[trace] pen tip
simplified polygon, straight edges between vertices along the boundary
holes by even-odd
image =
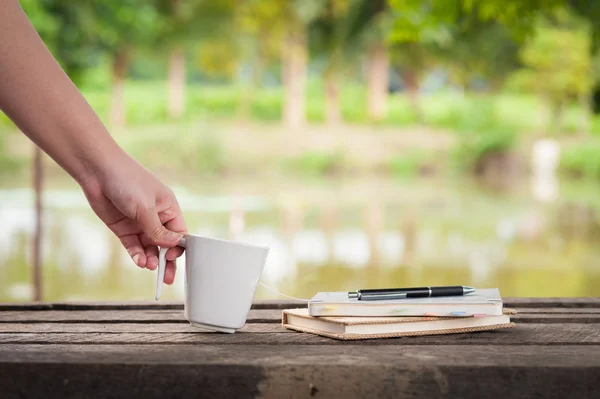
[[[467,286],[463,286],[463,294],[470,294],[475,292],[476,290],[475,288]]]

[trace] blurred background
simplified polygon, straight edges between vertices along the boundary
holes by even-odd
[[[600,294],[600,85],[600,26],[600,3],[593,0],[447,0],[106,0],[102,1],[24,0],[20,2],[48,47],[108,127],[115,140],[177,193],[191,233],[234,239],[272,247],[261,281],[287,294],[308,298],[318,291],[347,290],[370,287],[457,284],[499,288],[503,296],[595,296]],[[155,273],[137,268],[114,236],[93,214],[78,186],[50,159],[43,155],[0,113],[0,301],[153,300]],[[164,299],[183,299],[182,257],[175,284],[162,291]],[[260,286],[257,299],[278,297]]]

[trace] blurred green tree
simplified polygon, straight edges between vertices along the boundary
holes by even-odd
[[[201,43],[198,60],[200,68],[205,68],[209,73],[221,68],[229,71],[231,64],[230,60],[236,56],[236,49],[231,48],[232,37],[237,33],[233,20],[235,9],[243,0],[157,0],[157,11],[161,20],[160,28],[157,35],[157,46],[154,50],[168,52],[169,71],[168,76],[167,113],[171,118],[179,118],[185,113],[186,59],[186,51],[195,48],[197,44]]]
[[[282,80],[284,88],[283,111],[282,119],[285,126],[294,129],[301,127],[306,121],[306,95],[305,91],[308,59],[307,42],[307,28],[311,22],[319,16],[327,0],[247,0],[244,6],[239,20],[241,29],[255,38],[259,49],[257,65],[258,74],[262,73],[260,65],[274,54],[274,48],[278,47],[281,58]]]
[[[342,119],[340,101],[340,85],[343,73],[356,66],[357,62],[363,58],[365,52],[368,52],[367,75],[369,113],[374,115],[373,119],[381,119],[385,113],[385,100],[387,93],[389,61],[385,35],[387,28],[391,25],[386,13],[387,9],[385,1],[381,0],[327,0],[321,2],[321,10],[309,26],[309,39],[311,51],[315,56],[324,60],[325,117],[328,124],[334,125],[340,123]]]
[[[89,23],[93,18],[90,8],[84,3],[73,4],[67,0],[20,0],[21,5],[38,33],[57,61],[77,86],[83,82],[85,72],[95,64],[97,52],[94,51],[93,42],[93,32]]]
[[[144,47],[151,47],[156,45],[158,36],[162,29],[165,22],[160,16],[157,6],[157,0],[122,0],[118,1],[95,1],[87,3],[91,8],[92,17],[90,23],[93,30],[93,37],[94,45],[104,53],[108,55],[111,61],[112,84],[111,107],[109,120],[112,126],[123,126],[126,121],[126,110],[124,94],[125,81],[133,54],[137,50]]]
[[[415,115],[419,118],[418,92],[420,79],[428,66],[435,65],[443,66],[450,72],[451,80],[460,87],[467,88],[470,80],[476,76],[487,80],[497,89],[518,65],[517,53],[520,41],[532,33],[533,29],[531,21],[541,12],[555,8],[563,0],[533,0],[525,2],[520,0],[449,0],[445,1],[423,0],[389,0],[394,22],[389,37],[392,47],[394,68],[398,68],[405,84]]]
[[[446,31],[447,35],[436,47],[439,62],[448,69],[452,81],[463,90],[469,90],[470,84],[473,78],[483,79],[491,89],[499,89],[507,78],[519,65],[518,54],[521,38],[512,33],[507,27],[495,21],[481,20],[470,15],[462,15],[454,26],[448,27]]]
[[[367,9],[363,14],[369,19],[365,28],[364,38],[366,45],[365,51],[367,58],[367,110],[369,119],[376,122],[382,120],[387,114],[387,102],[389,87],[389,75],[390,65],[389,44],[387,40],[388,35],[392,27],[392,16],[390,12],[387,0],[364,0],[367,5]]]
[[[515,73],[512,79],[512,86],[538,93],[548,107],[550,116],[548,120],[547,133],[555,133],[560,130],[563,112],[569,100],[575,99],[584,105],[589,98],[594,84],[594,75],[591,50],[591,39],[590,30],[586,23],[571,13],[566,8],[557,11],[550,16],[540,17],[535,26],[535,33],[527,42],[520,53],[524,68]]]
[[[282,58],[285,23],[281,18],[281,8],[276,4],[259,0],[244,0],[236,13],[239,31],[243,39],[241,43],[243,52],[242,57],[249,61],[251,68],[251,76],[247,82],[242,82],[241,99],[239,113],[240,118],[244,120],[250,118],[252,96],[261,84],[265,72],[270,65],[281,62]]]
[[[309,27],[309,43],[311,52],[314,56],[323,58],[325,62],[323,73],[323,80],[325,99],[325,122],[333,126],[339,124],[342,120],[340,101],[340,80],[344,69],[352,64],[351,58],[356,58],[356,47],[351,51],[350,46],[357,46],[353,23],[357,20],[357,15],[362,5],[360,0],[324,0],[319,3],[320,8],[317,12],[317,16],[311,23]]]
[[[426,38],[422,36],[419,41],[405,41],[393,44],[390,51],[392,67],[397,70],[402,79],[414,117],[417,122],[422,122],[422,116],[419,98],[420,88],[420,83],[424,75],[428,73],[438,60],[434,43],[434,38]]]

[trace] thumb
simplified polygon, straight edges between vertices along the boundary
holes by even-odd
[[[155,208],[143,209],[138,215],[138,220],[145,234],[153,244],[162,247],[175,247],[184,235],[169,230],[161,223]]]

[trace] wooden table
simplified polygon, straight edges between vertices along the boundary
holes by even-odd
[[[244,329],[232,335],[196,331],[183,319],[182,304],[12,304],[0,305],[0,398],[180,398],[184,397],[199,398],[437,398],[600,398],[600,299],[506,299],[506,305],[518,309],[515,329],[467,334],[346,342],[286,330],[281,327],[281,308],[302,306],[296,303],[268,302],[255,303]]]

